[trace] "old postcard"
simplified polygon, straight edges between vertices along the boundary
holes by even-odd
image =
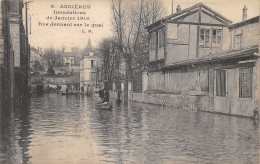
[[[122,163],[151,163],[156,164],[167,163],[259,163],[259,102],[260,84],[259,25],[259,0],[97,0],[0,0],[0,159],[0,163],[66,164]]]

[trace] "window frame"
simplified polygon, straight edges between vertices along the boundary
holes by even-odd
[[[221,29],[213,28],[215,29],[204,28],[200,28],[199,31],[199,45],[200,47],[211,48],[221,48],[222,46],[223,35],[221,34],[223,34],[223,30]],[[214,36],[214,30],[216,34]],[[202,37],[203,35],[203,40],[201,39]],[[202,32],[203,30],[203,34]]]
[[[210,47],[210,42],[211,44],[210,39],[210,29],[206,28],[200,28],[199,35],[199,46],[202,47]],[[201,36],[203,36],[203,44],[201,44]],[[206,42],[206,35],[208,39]],[[208,33],[206,33],[207,30]],[[208,45],[205,44],[208,43]],[[202,32],[203,30],[203,34]]]
[[[253,68],[251,67],[241,67],[243,68],[239,68],[238,84],[238,98],[241,99],[252,99],[253,97]],[[241,74],[241,70],[246,70],[244,69],[249,69],[250,73],[249,81],[250,83],[250,87],[249,85],[250,91],[249,91],[250,93],[250,97],[247,97],[243,96],[241,85],[241,77],[242,79]],[[245,72],[244,73],[245,75]]]
[[[95,66],[95,60],[91,60],[91,68],[94,68]]]
[[[165,35],[163,29],[159,29],[161,30],[158,30],[158,48],[162,48],[165,47]]]
[[[95,81],[96,79],[96,72],[90,72],[90,76],[89,80],[91,81]]]
[[[211,47],[217,48],[221,48],[222,46],[222,39],[223,41],[222,34],[222,29],[212,29],[212,36]],[[216,37],[215,42],[213,42],[214,39],[212,38]],[[216,31],[216,35],[214,35],[214,31]],[[220,37],[220,42],[218,38]],[[218,33],[219,32],[221,33]]]
[[[157,40],[156,42],[157,38],[157,34],[158,33],[155,32],[151,33],[150,42],[150,49],[151,51],[155,51],[157,46]]]
[[[241,33],[236,35],[235,36],[235,44],[234,44],[236,49],[238,49],[242,48],[243,40],[243,34]],[[240,43],[239,41],[240,45],[239,43],[239,46],[237,40],[238,42],[238,36],[239,38]]]

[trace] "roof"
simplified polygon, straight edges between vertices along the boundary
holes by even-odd
[[[30,47],[30,50],[40,55],[42,55],[39,51],[39,50],[33,47]]]
[[[186,61],[175,62],[170,65],[163,68],[162,69],[162,70],[166,70],[172,68],[181,66],[185,65],[198,64],[209,62],[218,61],[224,61],[229,59],[233,59],[243,57],[254,56],[255,54],[253,53],[258,53],[258,45],[250,47],[240,50],[238,50],[226,51],[222,53],[212,54],[207,55],[194,59],[184,60]]]
[[[63,52],[63,55],[61,56],[66,57],[74,57],[74,54],[71,52]]]
[[[92,51],[92,46],[90,38],[89,37],[88,43],[86,48],[88,51]]]
[[[30,47],[31,50],[35,52],[39,52],[38,51],[36,48],[32,47]]]
[[[230,25],[229,28],[235,28],[243,26],[248,24],[255,23],[259,22],[259,16],[255,16],[257,17],[254,17],[250,19],[248,19],[244,21],[234,24]]]
[[[215,16],[219,17],[229,23],[231,23],[233,22],[222,15],[215,11],[209,7],[205,5],[202,3],[197,3],[197,4],[193,6],[180,11],[180,12],[172,14],[163,18],[160,20],[159,20],[156,22],[146,27],[146,29],[149,29],[154,26],[161,24],[162,22],[166,20],[171,19],[185,13],[189,13],[190,11],[195,9],[197,8],[201,8],[201,7],[206,9],[211,12],[214,13]]]
[[[94,56],[96,56],[97,52],[96,50],[92,48],[92,46],[90,38],[89,38],[87,46],[86,46],[81,54],[81,58],[86,57],[84,56],[89,56],[89,53],[92,52],[94,53]]]

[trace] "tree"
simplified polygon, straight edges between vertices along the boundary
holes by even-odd
[[[37,73],[42,70],[42,67],[39,61],[37,59],[35,62],[34,60],[34,65],[33,66],[35,70],[36,74]]]
[[[59,63],[56,65],[60,66],[64,66],[64,60],[63,56],[66,49],[67,48],[63,45],[60,50],[57,51],[57,55],[58,55],[57,59],[57,63]]]
[[[80,59],[81,55],[80,57],[81,52],[80,48],[76,46],[74,47],[73,48],[72,46],[71,51],[74,55],[74,63],[75,65],[79,65],[80,63]]]
[[[103,74],[101,75],[103,79],[101,80],[106,81],[111,84],[115,78],[118,82],[120,74],[119,67],[120,59],[120,55],[116,46],[116,42],[115,38],[104,38],[99,44],[99,48],[101,61],[102,65],[101,64],[100,72]]]
[[[49,65],[49,67],[47,71],[47,75],[48,74],[52,76],[55,75],[55,72],[53,68],[53,65]]]
[[[44,50],[44,54],[43,59],[47,61],[48,67],[47,73],[50,75],[55,75],[55,72],[53,68],[54,65],[58,65],[57,64],[59,60],[59,56],[57,55],[57,51],[53,48],[48,48]]]
[[[115,42],[120,53],[124,60],[125,65],[124,92],[125,90],[124,97],[126,101],[128,98],[128,82],[131,77],[131,68],[136,66],[147,67],[148,63],[148,59],[149,37],[148,33],[145,29],[150,23],[154,22],[163,15],[164,11],[163,7],[161,2],[155,0],[149,1],[151,0],[137,0],[133,2],[118,0],[112,0],[112,8],[113,16],[112,25],[114,33],[115,33],[117,42]]]
[[[44,51],[43,59],[46,61],[47,61],[48,66],[52,65],[52,66],[58,63],[58,57],[56,53],[56,50],[55,49],[51,47],[52,48],[46,48]]]

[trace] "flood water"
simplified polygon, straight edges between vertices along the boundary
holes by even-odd
[[[109,111],[95,109],[95,102],[92,98],[76,96],[66,96],[54,94],[44,94],[31,97],[29,104],[13,110],[9,115],[5,115],[1,120],[0,129],[0,163],[31,163],[36,164],[45,163],[49,164],[58,163],[62,164],[109,163],[202,163],[226,163],[230,162],[239,163],[259,163],[259,122],[253,119],[202,112],[170,108],[164,108],[159,106],[131,102],[126,106],[122,105],[119,107],[114,104],[113,110]]]

